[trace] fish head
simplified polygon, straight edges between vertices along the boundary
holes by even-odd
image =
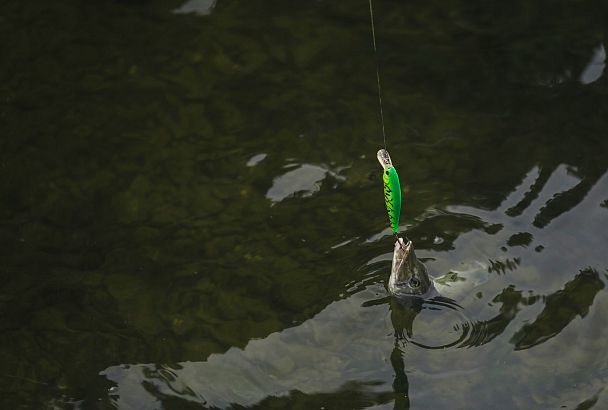
[[[424,297],[432,289],[433,285],[424,265],[417,258],[414,251],[413,242],[407,241],[400,237],[396,240],[393,256],[391,275],[389,279],[389,291],[396,296],[415,296]]]

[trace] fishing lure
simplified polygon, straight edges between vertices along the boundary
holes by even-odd
[[[396,170],[392,163],[390,156],[386,149],[380,149],[377,154],[377,158],[383,168],[384,197],[390,224],[393,234],[397,235],[399,228],[399,223],[402,197],[400,184],[398,175]]]

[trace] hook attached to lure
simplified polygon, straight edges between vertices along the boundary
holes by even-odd
[[[377,154],[377,158],[384,170],[383,174],[384,196],[391,229],[393,233],[398,237],[399,224],[402,198],[399,178],[396,170],[392,163],[390,156],[386,149],[380,149]]]

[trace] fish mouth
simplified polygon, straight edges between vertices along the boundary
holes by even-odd
[[[389,289],[394,295],[401,296],[421,296],[427,293],[432,286],[432,282],[429,277],[426,271],[426,267],[416,258],[412,241],[399,237],[398,236],[395,246],[393,257],[391,273],[389,280]]]
[[[399,236],[397,238],[396,245],[397,245],[406,253],[404,254],[409,254],[410,251],[412,247],[412,241],[406,238]]]
[[[397,237],[397,241],[395,243],[393,262],[393,271],[401,271],[405,262],[406,264],[412,249],[412,240],[406,240],[401,237]]]

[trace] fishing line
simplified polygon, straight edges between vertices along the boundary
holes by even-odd
[[[379,65],[377,51],[375,31],[374,20],[373,13],[372,0],[369,0],[369,5],[371,25],[372,36],[374,53],[376,65],[376,72],[377,84],[379,103],[379,110],[381,122],[381,127],[383,138],[384,146],[385,150],[387,149],[385,129],[383,111],[382,97],[381,88],[381,84],[379,70]]]
[[[379,63],[378,58],[373,11],[372,0],[369,0],[369,6],[372,36],[372,41],[376,66],[376,74],[379,105],[379,111],[381,122],[381,129],[383,137],[384,149],[379,150],[377,154],[377,158],[383,168],[383,177],[384,195],[385,203],[389,219],[389,224],[392,231],[396,238],[400,248],[403,249],[405,245],[399,235],[399,224],[401,207],[402,195],[398,174],[392,162],[387,150],[386,136],[384,120]]]

